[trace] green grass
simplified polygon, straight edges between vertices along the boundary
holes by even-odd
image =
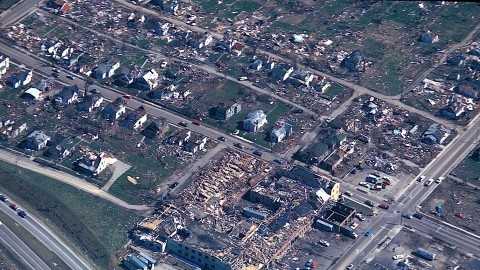
[[[160,161],[153,159],[144,158],[133,155],[129,157],[133,160],[138,157],[137,163],[136,161],[131,168],[118,179],[116,181],[109,190],[109,193],[122,199],[130,203],[137,204],[148,204],[153,202],[156,198],[153,192],[155,188],[178,168],[180,164],[178,162],[174,157]],[[134,177],[139,177],[138,184],[133,184],[127,180],[127,176]]]
[[[116,251],[122,247],[127,241],[127,232],[137,220],[137,215],[96,197],[44,176],[0,161],[0,169],[1,189],[19,201],[21,205],[45,220],[71,241],[95,263],[102,269],[108,268]]]
[[[480,176],[480,158],[473,158],[476,154],[480,155],[480,149],[477,149],[470,155],[456,168],[455,169],[453,173],[458,177],[466,181],[470,181],[478,185],[479,184]]]
[[[0,11],[5,10],[9,8],[16,3],[20,1],[18,0],[1,0],[0,3]]]

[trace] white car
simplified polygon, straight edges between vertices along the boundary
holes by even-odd
[[[331,244],[327,241],[325,240],[321,240],[320,239],[319,244],[325,247],[329,247],[330,245]]]
[[[446,178],[442,176],[440,177],[438,177],[435,181],[435,183],[441,184],[440,183]]]
[[[362,182],[364,181],[360,182],[359,181],[359,185],[367,188],[370,188],[370,184],[366,182]]]
[[[426,177],[427,176],[420,176],[417,180],[418,182],[422,182]]]
[[[433,180],[435,179],[431,178],[425,182],[424,185],[425,186],[429,186],[435,181]]]
[[[400,260],[404,258],[405,256],[402,254],[397,254],[393,256],[392,259],[395,260]]]
[[[354,224],[350,225],[350,227],[353,231],[354,230],[360,225],[357,223],[352,223]]]
[[[353,266],[355,265],[351,264],[347,266],[346,270],[351,270],[355,267]]]

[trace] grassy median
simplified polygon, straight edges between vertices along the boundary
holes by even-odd
[[[110,203],[79,190],[39,174],[5,163],[0,161],[0,189],[19,202],[21,206],[41,218],[56,231],[61,232],[63,237],[73,243],[76,248],[85,254],[101,269],[106,269],[113,265],[115,252],[127,243],[127,232],[138,218],[136,214],[118,207]]]

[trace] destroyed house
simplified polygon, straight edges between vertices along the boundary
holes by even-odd
[[[365,59],[363,55],[359,50],[356,50],[342,60],[341,65],[344,68],[351,72],[357,72],[364,71],[366,63]]]
[[[162,123],[158,121],[153,121],[142,131],[142,135],[143,135],[148,138],[153,139],[157,137],[161,132],[165,125]]]
[[[145,91],[150,91],[157,87],[158,85],[159,74],[153,69],[151,69],[141,77],[135,80],[134,84],[137,89]]]
[[[135,130],[139,130],[145,123],[146,122],[148,117],[146,112],[144,108],[140,106],[137,110],[129,112],[124,120],[120,123],[123,127]]]
[[[73,103],[77,101],[79,96],[79,90],[78,86],[74,85],[69,85],[71,86],[65,86],[59,93],[55,95],[54,100],[55,104],[59,106],[65,106]]]
[[[460,83],[456,86],[454,90],[458,93],[468,98],[479,99],[480,99],[480,82],[478,81],[465,81]]]
[[[6,83],[13,88],[16,89],[20,87],[28,85],[31,82],[33,74],[31,70],[29,71],[23,71],[13,74],[7,79]]]
[[[188,142],[191,136],[191,131],[189,130],[182,130],[172,135],[165,140],[165,143],[168,144],[182,146]]]
[[[116,61],[113,62],[110,62],[101,64],[96,67],[93,71],[92,75],[95,79],[100,80],[102,80],[113,77],[118,69],[120,68],[120,62]]]
[[[184,146],[184,150],[190,153],[195,154],[196,152],[204,150],[207,142],[207,137],[201,136],[194,136],[194,137],[188,140]]]
[[[102,111],[102,116],[106,119],[110,121],[114,121],[120,118],[126,111],[125,101],[121,98],[117,98],[116,100],[106,106],[105,107]]]
[[[210,109],[210,117],[211,117],[218,120],[227,120],[229,119],[236,114],[240,113],[242,109],[242,107],[240,103],[236,102],[231,102],[229,103],[222,103],[215,107]]]
[[[95,109],[100,107],[104,100],[104,99],[101,95],[97,94],[92,94],[84,97],[84,99],[78,104],[77,109],[80,111],[87,112],[91,112]]]
[[[243,127],[245,131],[252,132],[256,132],[260,130],[266,123],[267,125],[267,117],[265,113],[261,110],[255,110],[257,111],[250,112],[247,116],[243,122]]]
[[[108,165],[107,159],[104,153],[96,154],[88,153],[88,154],[79,159],[74,162],[74,168],[75,170],[88,175],[91,176],[95,176],[99,175],[102,171],[106,169]]]
[[[327,194],[331,196],[332,200],[338,200],[340,196],[340,184],[333,181],[329,179],[317,175],[308,169],[304,167],[300,166],[296,166],[286,173],[286,176],[292,179],[300,182],[307,186],[316,189],[322,188]]]
[[[66,14],[70,12],[72,8],[71,3],[65,0],[48,0],[47,5],[48,8],[54,9],[56,13],[62,14]]]
[[[10,66],[10,59],[8,57],[1,55],[0,56],[0,78],[4,75],[5,75]]]
[[[35,130],[27,136],[23,143],[23,148],[27,150],[38,151],[44,149],[47,145],[47,143],[52,139],[42,131],[36,130]]]
[[[285,138],[289,137],[293,132],[293,126],[290,124],[286,122],[282,121],[279,121],[272,130],[270,134],[270,141],[273,143],[278,143],[282,142]]]
[[[138,72],[133,69],[127,67],[123,67],[118,74],[114,76],[114,84],[118,86],[125,87],[129,86],[134,83],[134,82],[137,78],[137,76]]]
[[[444,141],[448,138],[450,134],[449,130],[437,123],[433,123],[435,124],[431,124],[429,128],[424,132],[422,139],[423,142],[429,144],[443,144]]]
[[[293,67],[290,67],[286,65],[277,65],[271,70],[270,75],[275,81],[286,81],[294,71]]]
[[[16,123],[15,121],[9,120],[3,120],[5,121],[0,121],[0,137],[2,140],[6,140],[15,138],[27,130],[28,127],[26,122],[22,123]]]
[[[51,144],[45,152],[44,155],[50,158],[57,159],[61,159],[65,158],[70,155],[73,150],[75,143],[75,141],[71,138],[65,138],[64,136],[60,135],[55,135],[51,142]]]

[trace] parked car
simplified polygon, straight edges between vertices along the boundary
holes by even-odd
[[[196,121],[192,121],[192,124],[195,125],[200,126],[200,122]]]
[[[188,124],[186,122],[182,121],[177,124],[184,127],[187,127]]]
[[[7,197],[5,195],[1,194],[0,195],[0,201],[5,201],[3,202],[7,201]]]
[[[243,145],[242,145],[239,143],[234,143],[234,146],[240,149],[243,149]]]
[[[413,218],[414,217],[418,219],[422,219],[423,217],[424,216],[420,213],[416,212],[417,213],[413,214]]]
[[[360,225],[358,223],[354,223],[350,225],[350,227],[353,231],[354,230]]]
[[[397,254],[393,256],[392,259],[395,260],[400,260],[404,258],[405,256],[402,254]]]
[[[219,140],[223,142],[225,142],[226,138],[222,136],[218,137],[218,141]]]
[[[352,196],[352,193],[349,191],[345,191],[344,190],[343,195],[348,196]]]
[[[354,265],[352,264],[351,264],[347,266],[346,269],[347,270],[353,270],[354,269]]]
[[[371,207],[374,207],[374,203],[372,201],[368,200],[367,201],[366,199],[365,204]]]
[[[365,221],[366,219],[361,213],[357,213],[356,212],[355,217],[361,221]]]
[[[329,247],[330,245],[330,243],[328,241],[324,240],[320,240],[318,243],[323,246],[325,247]]]
[[[260,157],[262,156],[262,152],[258,150],[254,150],[256,151],[253,151],[253,154]]]
[[[381,203],[383,204],[379,204],[378,207],[384,209],[389,209],[389,205],[387,204]]]
[[[425,176],[419,176],[421,177],[417,178],[417,182],[421,182],[427,177]]]
[[[411,219],[412,219],[413,216],[411,214],[405,213],[403,215],[402,213],[402,218]]]

